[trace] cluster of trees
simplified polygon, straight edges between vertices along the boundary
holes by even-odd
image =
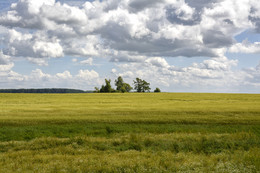
[[[57,88],[46,88],[42,89],[0,89],[0,93],[85,93],[89,91],[78,90],[76,89],[71,89]]]
[[[111,85],[111,80],[105,79],[105,85],[102,85],[100,89],[97,87],[95,87],[95,91],[93,92],[102,93],[103,93],[121,92],[122,93],[129,92],[133,89],[129,84],[124,82],[123,78],[120,75],[115,81],[115,83],[116,89],[113,89]],[[134,89],[138,92],[150,92],[151,88],[150,87],[150,83],[146,82],[146,81],[139,78],[135,78],[137,79],[133,81],[134,83]],[[156,92],[161,92],[159,88],[157,88],[153,91]]]

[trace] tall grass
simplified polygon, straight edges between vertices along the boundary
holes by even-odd
[[[260,95],[254,94],[202,94],[180,93],[147,93],[143,94],[133,93],[115,94],[0,94],[0,172],[260,172]]]

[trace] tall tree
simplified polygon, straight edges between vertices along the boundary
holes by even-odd
[[[108,92],[109,93],[113,91],[113,90],[110,83],[111,83],[111,82],[110,78],[109,80],[105,79],[105,83],[106,83],[104,87],[105,92]]]
[[[138,92],[142,92],[142,80],[140,78],[136,78],[136,81],[134,81],[134,89]]]
[[[136,78],[136,81],[134,81],[134,89],[138,92],[144,92],[148,91],[149,92],[151,88],[149,87],[150,85],[150,83],[146,82],[146,81],[139,78]]]
[[[115,89],[119,92],[124,92],[122,93],[126,92],[130,92],[132,89],[132,88],[129,84],[124,82],[122,77],[120,76],[119,75],[118,79],[115,80],[115,84],[117,88]]]
[[[119,91],[120,91],[123,86],[124,82],[122,77],[120,75],[115,81],[116,90]]]

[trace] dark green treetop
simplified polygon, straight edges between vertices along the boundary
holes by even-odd
[[[146,82],[146,81],[139,78],[136,78],[136,80],[134,80],[134,89],[138,92],[147,92],[145,91],[150,92],[151,88],[149,87],[150,85],[150,83]]]
[[[132,88],[129,84],[124,82],[122,77],[120,76],[119,75],[118,79],[115,80],[115,85],[117,88],[115,89],[119,92],[123,92],[122,93],[126,92],[130,92],[132,89]]]
[[[101,94],[102,92],[107,93],[115,92],[116,91],[112,88],[110,82],[111,84],[111,80],[109,79],[110,80],[105,79],[105,85],[102,85],[100,90]]]

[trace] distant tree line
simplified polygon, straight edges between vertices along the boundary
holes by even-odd
[[[70,89],[58,88],[46,88],[42,89],[0,89],[0,93],[80,93],[93,92],[91,91],[86,91],[74,89]]]
[[[111,80],[109,79],[105,79],[105,85],[102,85],[100,89],[97,87],[95,87],[95,91],[93,92],[100,93],[109,93],[118,92],[122,93],[129,92],[132,90],[133,90],[133,87],[130,86],[130,84],[124,82],[123,78],[120,75],[115,81],[115,83],[116,89],[112,88],[111,84]],[[146,82],[146,81],[139,78],[135,78],[137,79],[132,82],[134,82],[134,90],[136,90],[136,92],[150,92],[151,88],[150,87],[150,83]],[[156,92],[160,92],[162,91],[158,88],[157,88],[153,91]]]
[[[122,93],[129,92],[134,89],[137,92],[150,92],[151,88],[150,87],[150,83],[146,82],[146,81],[139,78],[137,78],[133,81],[134,87],[133,87],[129,84],[125,82],[121,76],[119,76],[115,81],[115,83],[116,89],[112,88],[111,84],[111,80],[105,79],[105,85],[102,85],[100,89],[97,87],[95,87],[95,91],[93,92],[100,93],[111,93],[118,92]],[[76,89],[56,88],[46,88],[42,89],[0,89],[0,93],[91,93],[94,91],[85,91]],[[157,88],[153,91],[156,92],[160,92],[162,91],[158,88]]]

